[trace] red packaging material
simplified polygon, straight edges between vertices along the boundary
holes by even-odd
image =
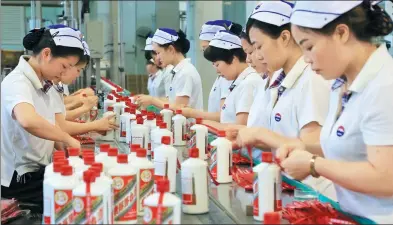
[[[297,201],[287,205],[283,209],[282,213],[282,217],[290,222],[290,224],[358,224],[347,216],[344,215],[336,210],[328,203],[322,203],[316,200],[311,200],[313,201],[309,201],[299,202]]]
[[[29,210],[21,210],[18,205],[18,203],[17,201],[13,199],[9,200],[8,199],[5,199],[1,200],[1,224],[4,224],[19,217],[26,215],[28,212],[29,214]]]

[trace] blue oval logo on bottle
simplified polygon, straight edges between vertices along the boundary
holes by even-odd
[[[281,120],[281,114],[280,113],[276,113],[275,116],[275,121],[280,122]]]
[[[343,126],[339,126],[336,133],[338,137],[342,137],[345,133],[345,128]]]

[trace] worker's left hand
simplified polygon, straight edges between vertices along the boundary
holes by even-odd
[[[136,95],[136,100],[139,105],[143,106],[147,106],[152,104],[153,97],[148,95],[138,95],[137,97]]]
[[[236,143],[237,142],[238,147],[255,146],[257,141],[257,136],[259,133],[259,128],[253,127],[251,128],[243,128],[238,131]]]
[[[296,150],[291,151],[289,155],[286,159],[281,162],[281,166],[287,174],[297,180],[302,180],[306,178],[306,177],[310,175],[310,161],[313,155],[307,151],[303,150],[296,149]]]

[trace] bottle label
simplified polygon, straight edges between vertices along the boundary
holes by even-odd
[[[130,176],[112,176],[113,184],[112,183],[114,195],[114,211],[113,213],[114,217],[114,221],[128,221],[137,219],[136,188],[137,179],[136,181],[136,175],[132,175]]]
[[[190,139],[187,144],[187,147],[190,148],[194,148],[196,146],[197,140],[196,131],[194,130],[190,130]]]
[[[218,164],[217,159],[217,147],[215,146],[213,146],[211,150],[211,161],[210,161],[211,163],[209,168],[212,176],[215,179],[217,179],[217,162]]]
[[[122,120],[120,124],[120,137],[126,137],[126,121],[124,120]]]
[[[196,201],[195,183],[195,179],[193,175],[189,176],[191,177],[182,177],[182,196],[183,204],[186,205],[195,205],[197,204]]]
[[[85,196],[81,197],[77,196],[79,197],[74,197],[73,205],[74,213],[74,224],[87,224],[88,220],[86,217],[87,212],[86,211],[87,201],[87,197]],[[92,207],[91,214],[91,218],[89,219],[90,223],[88,224],[103,224],[103,213],[104,215],[103,197],[101,196],[91,196]]]
[[[54,202],[55,216],[54,214],[56,224],[71,224],[73,221],[73,204],[72,206],[73,199],[72,190],[54,190]]]
[[[274,211],[281,211],[282,207],[281,192],[282,194],[282,179],[281,174],[277,174],[279,175],[276,175],[275,188],[275,205],[276,205],[275,209],[277,209]]]
[[[154,168],[150,168],[152,169],[141,169],[139,172],[139,197],[139,203],[138,201],[139,207],[139,213],[143,213],[143,211],[144,203],[143,205],[144,200],[152,194],[153,194],[154,184],[153,176],[154,174]]]
[[[162,179],[168,176],[168,160],[162,161],[160,161],[156,159],[154,159],[154,167],[155,165],[154,173],[154,177],[155,181]]]
[[[255,216],[259,216],[259,197],[258,180],[258,173],[254,173],[253,186],[253,215]]]
[[[145,206],[144,211],[143,224],[159,224],[157,223],[158,211],[158,207],[152,206]],[[174,207],[163,207],[162,205],[161,210],[161,224],[173,224],[174,222]]]
[[[145,147],[145,137],[143,136],[131,136],[131,144],[138,144],[142,147]]]
[[[95,107],[95,109],[91,109],[90,112],[90,121],[94,121],[97,117],[98,113],[98,111]]]

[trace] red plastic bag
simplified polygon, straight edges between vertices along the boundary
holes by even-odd
[[[29,213],[29,210],[21,210],[18,205],[18,203],[16,200],[12,199],[11,200],[3,199],[5,200],[1,200],[1,209],[2,207],[1,214],[1,224],[4,224],[12,220],[25,215]]]
[[[235,165],[233,165],[232,168],[232,175],[233,179],[239,186],[243,188],[247,191],[253,191],[253,184],[254,174],[251,167],[243,167]]]

